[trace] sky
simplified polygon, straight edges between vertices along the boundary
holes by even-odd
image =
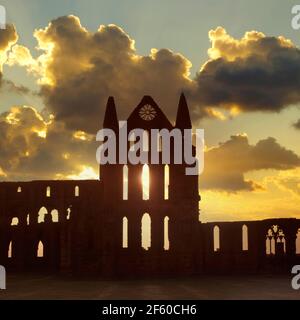
[[[175,117],[180,91],[185,92],[192,116],[194,127],[205,128],[206,157],[204,174],[200,177],[201,220],[247,220],[274,217],[300,217],[300,143],[300,50],[300,31],[291,27],[291,10],[296,1],[196,0],[134,1],[64,0],[0,0],[0,4],[6,7],[8,28],[0,32],[0,180],[14,180],[94,178],[97,171],[94,135],[100,126],[107,97],[114,94],[119,116],[125,118],[145,94],[150,94],[172,121]]]

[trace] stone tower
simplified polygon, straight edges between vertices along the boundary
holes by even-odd
[[[161,141],[156,142],[159,154],[159,164],[150,164],[151,129],[161,130],[166,129],[170,131],[175,128],[181,131],[192,128],[190,116],[185,97],[182,93],[179,101],[175,126],[171,123],[153,99],[149,96],[144,96],[141,101],[127,119],[127,133],[136,128],[144,130],[145,147],[149,154],[147,164],[106,164],[101,166],[101,179],[104,190],[104,213],[106,229],[105,241],[109,241],[106,246],[109,257],[105,256],[106,262],[123,266],[119,273],[132,271],[143,274],[176,273],[179,268],[181,273],[185,267],[187,272],[192,272],[195,265],[194,254],[198,246],[190,246],[199,230],[198,209],[199,198],[198,187],[198,176],[189,176],[185,174],[186,163],[174,164],[174,152],[182,152],[183,159],[183,150],[177,146],[174,139],[170,139],[171,154],[169,166],[162,163],[162,150]],[[107,104],[103,126],[115,131],[118,137],[119,132],[116,108],[113,98],[109,97]],[[127,142],[127,152],[134,142]],[[114,237],[110,237],[113,232]]]

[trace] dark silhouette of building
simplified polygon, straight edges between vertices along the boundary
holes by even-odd
[[[186,176],[185,165],[172,164],[168,166],[161,164],[144,166],[140,165],[107,164],[100,166],[101,180],[64,181],[0,182],[0,263],[10,270],[26,271],[39,270],[79,275],[96,274],[102,276],[115,277],[119,276],[186,275],[207,273],[278,272],[290,270],[290,266],[300,262],[296,250],[296,238],[299,234],[300,220],[291,218],[231,222],[201,223],[199,216],[199,199],[198,176]],[[175,126],[171,123],[150,96],[145,96],[127,119],[128,131],[135,128],[150,129],[177,128],[181,130],[192,128],[189,112],[184,95],[180,96]],[[109,97],[104,118],[104,127],[112,129],[118,134],[118,120],[114,99]],[[151,183],[148,190],[144,190],[141,181],[142,172],[149,174]]]

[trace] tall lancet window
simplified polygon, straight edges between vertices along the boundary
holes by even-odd
[[[148,163],[143,165],[142,174],[142,186],[143,200],[149,200],[150,186],[150,172]]]
[[[122,247],[124,248],[128,248],[128,219],[127,217],[123,217],[122,236]]]
[[[128,200],[128,167],[129,166],[125,165],[123,167],[123,200]]]
[[[164,168],[164,199],[167,200],[169,199],[169,165],[165,165]]]
[[[13,251],[12,245],[12,241],[9,242],[8,253],[8,258],[12,258],[13,254],[12,256],[12,249]]]
[[[167,215],[164,219],[164,250],[169,250],[170,246],[169,237],[169,218]]]

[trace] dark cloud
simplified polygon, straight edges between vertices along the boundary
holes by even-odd
[[[187,59],[166,49],[154,51],[148,56],[138,56],[134,47],[134,41],[120,28],[114,25],[102,26],[94,33],[88,31],[81,26],[78,18],[73,16],[59,18],[51,22],[47,28],[36,31],[35,35],[39,42],[40,48],[45,48],[48,54],[47,48],[54,44],[51,54],[47,56],[42,67],[44,76],[41,92],[47,106],[57,119],[65,122],[68,128],[88,131],[94,133],[100,128],[101,120],[107,99],[109,95],[115,96],[119,114],[121,117],[128,114],[138,103],[143,95],[149,94],[158,99],[167,114],[169,110],[173,114],[181,90],[190,85],[190,81],[187,77],[190,64]]]
[[[12,46],[12,44],[16,43],[18,36],[15,28],[14,25],[10,24],[7,24],[5,29],[0,29],[0,50],[3,52],[8,48]]]
[[[253,181],[245,179],[244,174],[248,172],[265,169],[286,170],[295,168],[300,166],[300,158],[294,152],[283,147],[272,137],[260,141],[255,145],[250,145],[247,136],[243,135],[231,136],[231,139],[223,143],[218,146],[207,151],[205,155],[205,168],[203,173],[200,177],[200,187],[206,189],[211,189],[231,192],[235,192],[245,190],[250,191],[258,189],[262,189],[262,187]]]
[[[248,32],[242,39],[238,40],[234,39],[228,35],[224,29],[220,27],[210,32],[210,38],[212,42],[212,47],[209,51],[211,59],[203,67],[196,77],[197,88],[194,92],[194,102],[200,105],[206,105],[230,109],[236,107],[242,111],[264,111],[277,112],[290,105],[300,103],[300,50],[288,40],[282,37],[267,37],[261,33],[255,32]]]
[[[85,166],[97,167],[95,156],[96,145],[93,136],[90,137],[84,133],[79,134],[72,131],[66,130],[64,124],[57,121],[52,121],[46,122],[41,115],[41,114],[31,107],[13,107],[7,112],[0,114],[0,148],[1,152],[0,163],[0,177],[9,180],[20,180],[65,178],[71,175],[77,174],[83,170]]]
[[[124,31],[116,25],[101,26],[96,32],[90,32],[81,25],[78,16],[64,16],[51,21],[47,27],[36,31],[35,36],[42,54],[34,60],[27,48],[15,44],[10,55],[10,64],[19,64],[39,76],[41,87],[41,94],[49,111],[55,115],[57,119],[64,122],[69,129],[84,130],[93,133],[99,128],[108,95],[115,96],[120,117],[124,118],[145,94],[152,95],[169,117],[174,118],[179,96],[182,90],[186,93],[194,119],[217,117],[225,109],[244,112],[255,111],[277,112],[289,106],[300,102],[300,50],[289,40],[283,37],[269,37],[255,31],[248,32],[240,39],[236,39],[227,34],[226,30],[220,27],[209,32],[211,47],[208,51],[209,59],[193,79],[189,75],[191,64],[185,57],[166,49],[154,50],[147,56],[138,55],[134,46],[134,40]]]
[[[34,59],[27,48],[19,45],[14,46],[10,58],[10,64],[19,64],[27,67],[29,71],[39,75],[42,96],[48,109],[70,129],[87,131],[93,133],[99,128],[108,95],[115,96],[120,117],[124,118],[145,94],[153,96],[169,117],[174,118],[179,95],[182,91],[186,93],[194,118],[213,117],[221,114],[214,110],[255,111],[277,112],[291,105],[300,102],[300,50],[290,41],[282,37],[268,37],[256,31],[247,32],[241,39],[233,39],[223,28],[219,27],[209,32],[211,47],[208,51],[209,59],[202,67],[193,80],[189,75],[191,64],[185,57],[166,49],[154,50],[147,56],[138,55],[134,46],[134,42],[125,31],[115,25],[102,26],[95,32],[90,32],[81,25],[78,16],[64,16],[51,21],[47,27],[36,31],[35,36],[38,41],[38,47],[42,53],[38,58]]]

